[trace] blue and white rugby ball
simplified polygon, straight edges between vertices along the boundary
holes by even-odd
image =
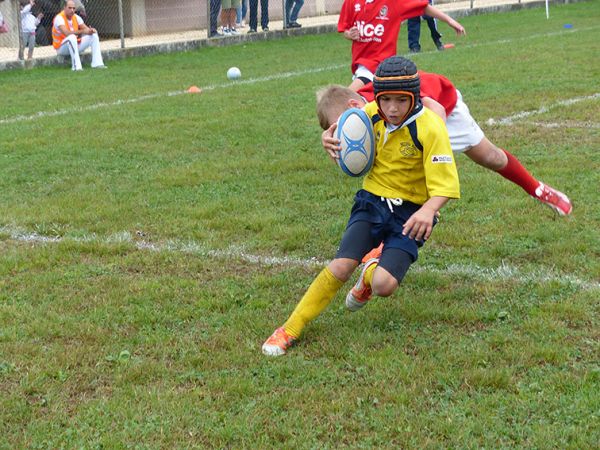
[[[371,168],[373,164],[375,152],[375,142],[372,124],[370,119],[366,112],[358,108],[350,108],[343,113],[338,120],[336,132],[336,136],[340,141],[341,150],[338,162],[342,170],[349,176],[358,177],[365,175]]]

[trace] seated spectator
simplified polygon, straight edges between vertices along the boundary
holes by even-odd
[[[92,56],[91,68],[106,68],[101,54],[98,34],[96,29],[87,26],[84,22],[82,18],[75,13],[76,7],[74,0],[67,0],[63,11],[57,15],[54,19],[52,31],[53,45],[56,50],[58,55],[65,56],[70,55],[72,63],[72,70],[76,71],[83,70],[80,58],[80,54],[91,46]]]
[[[19,59],[24,59],[24,52],[25,48],[28,48],[28,52],[27,59],[31,60],[36,42],[36,34],[37,26],[39,25],[42,18],[44,16],[42,12],[37,12],[37,17],[33,14],[32,9],[35,5],[35,0],[21,0],[21,13],[22,35],[22,39],[19,52]]]

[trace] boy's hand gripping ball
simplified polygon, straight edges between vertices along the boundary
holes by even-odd
[[[342,170],[349,176],[358,177],[365,175],[371,168],[373,164],[375,152],[375,142],[372,124],[370,119],[366,112],[358,108],[350,108],[343,113],[338,120],[336,132],[336,138],[340,140],[341,151],[338,162]]]

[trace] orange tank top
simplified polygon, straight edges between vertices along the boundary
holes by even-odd
[[[61,45],[66,36],[55,26],[53,21],[52,33],[53,43],[53,48],[58,49]],[[77,19],[75,15],[72,16],[72,27],[71,27],[64,11],[59,14],[55,17],[61,16],[64,20],[66,28],[70,30],[75,32],[79,30],[79,25]],[[80,43],[81,41],[81,36],[77,34],[77,42]]]

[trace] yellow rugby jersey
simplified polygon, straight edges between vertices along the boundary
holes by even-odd
[[[454,158],[451,148],[447,130],[443,121],[439,116],[427,108],[423,108],[423,113],[415,119],[419,142],[423,148],[422,152],[414,143],[407,125],[386,134],[385,122],[381,119],[374,124],[374,133],[376,140],[376,151],[373,167],[363,180],[363,188],[375,195],[390,198],[399,198],[418,204],[423,204],[434,195],[456,199],[460,197],[459,181]],[[371,118],[379,113],[376,101],[365,105],[365,110]]]

